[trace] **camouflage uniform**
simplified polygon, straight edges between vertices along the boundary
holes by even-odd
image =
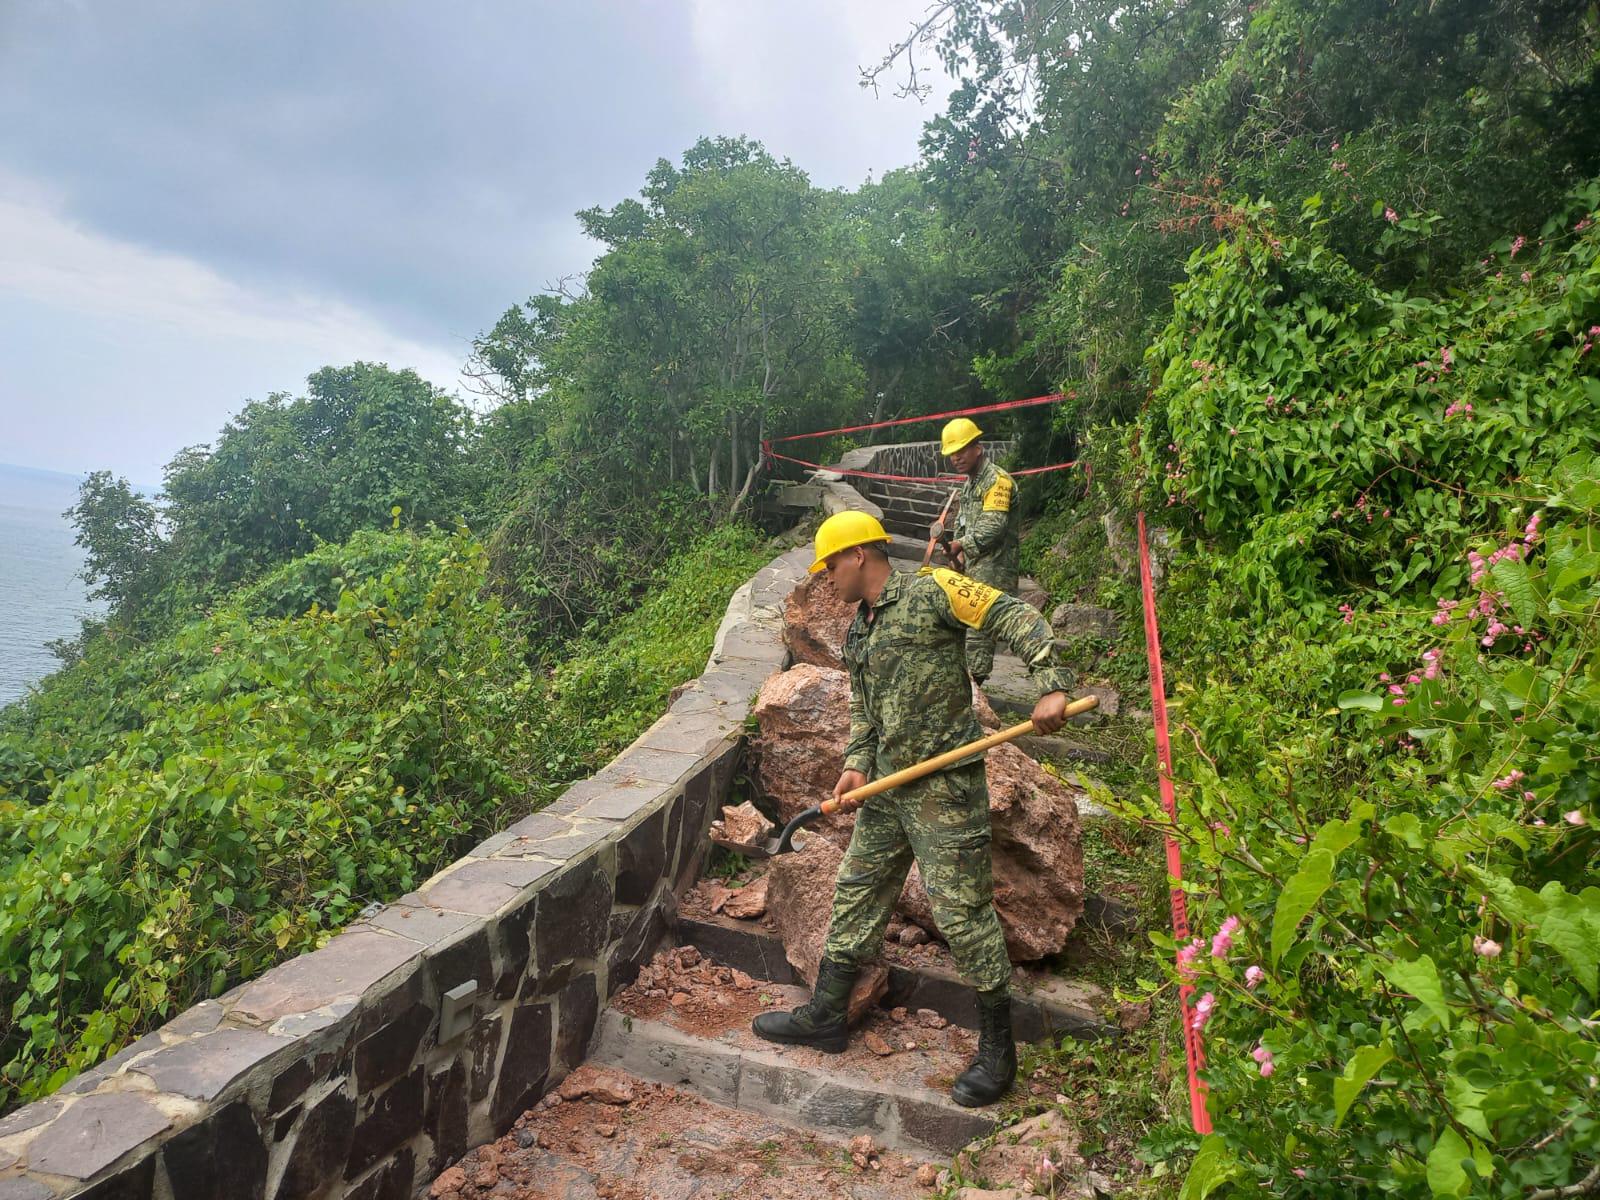
[[[985,457],[962,486],[955,533],[964,553],[963,570],[970,577],[1011,595],[1017,592],[1019,568],[1019,539],[1014,511],[1017,499],[1014,478]],[[992,672],[995,642],[993,631],[974,627],[966,636],[967,666],[973,677],[982,680]]]
[[[945,568],[912,575],[892,573],[872,609],[870,624],[864,602],[848,632],[843,652],[851,681],[851,728],[844,766],[876,779],[982,736],[964,667],[961,641],[969,629],[986,628],[1001,637],[1027,664],[1042,693],[1071,688],[1073,673],[1053,662],[1051,632],[1041,616],[1021,601]],[[857,967],[877,956],[885,927],[913,858],[918,862],[939,930],[948,941],[961,973],[982,992],[1006,986],[1011,968],[992,898],[988,793],[981,757],[872,798],[858,811],[853,836],[838,872],[825,956]]]

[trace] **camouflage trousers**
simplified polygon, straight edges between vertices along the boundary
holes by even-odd
[[[1012,970],[993,900],[990,821],[985,771],[981,760],[872,797],[858,810],[852,839],[839,868],[824,953],[829,958],[861,966],[877,957],[890,916],[914,857],[917,862],[938,928],[948,943],[963,978],[983,992],[1008,986]]]
[[[968,671],[974,679],[985,679],[992,673],[996,641],[995,634],[989,629],[968,629],[965,640],[965,651]],[[1009,595],[1017,594],[1019,573],[1014,565],[1009,566],[1003,562],[978,560],[965,572],[969,577],[991,586]]]

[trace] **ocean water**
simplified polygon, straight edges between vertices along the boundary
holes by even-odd
[[[0,706],[23,696],[29,686],[60,666],[45,643],[77,632],[81,618],[95,613],[102,607],[88,599],[84,583],[76,576],[82,565],[82,551],[74,545],[74,529],[62,513],[76,501],[79,478],[61,473],[0,464]]]

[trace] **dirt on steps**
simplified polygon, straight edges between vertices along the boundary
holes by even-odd
[[[685,1091],[587,1065],[576,1069],[559,1089],[517,1120],[509,1135],[470,1152],[436,1179],[428,1194],[434,1200],[690,1200],[691,1196],[734,1200],[898,1200],[927,1194],[937,1172],[933,1165],[871,1145],[868,1138],[849,1143],[819,1137],[765,1117],[716,1105]]]

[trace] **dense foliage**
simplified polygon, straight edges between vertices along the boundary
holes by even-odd
[[[287,564],[222,607],[119,664],[105,642],[0,724],[0,1029],[0,1102],[42,1094],[172,1013],[317,943],[371,901],[393,899],[492,831],[604,761],[655,719],[670,688],[699,671],[729,594],[769,553],[750,530],[732,525],[703,540],[662,576],[652,600],[603,635],[575,646],[550,679],[527,669],[514,621],[485,591],[488,554],[470,537],[369,533]]]

